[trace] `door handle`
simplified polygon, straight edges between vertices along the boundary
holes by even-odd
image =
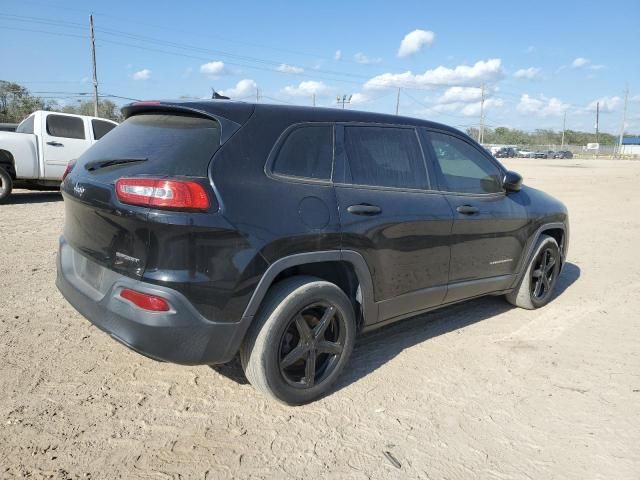
[[[469,205],[464,205],[457,207],[456,211],[462,214],[469,214],[467,215],[478,213],[479,209],[476,207]]]
[[[347,208],[347,211],[352,214],[359,215],[376,215],[382,212],[381,208],[377,206],[366,204],[358,204],[356,205],[352,205]]]
[[[63,144],[56,141],[49,141],[48,140],[47,145],[54,146],[60,146],[60,147],[64,146]]]

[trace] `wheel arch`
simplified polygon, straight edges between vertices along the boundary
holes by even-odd
[[[4,149],[0,149],[0,168],[4,168],[9,174],[14,181],[16,179],[15,160],[13,156],[9,151]]]
[[[359,253],[348,250],[330,251],[312,252],[295,254],[281,258],[270,265],[259,282],[245,310],[243,317],[253,317],[258,311],[267,293],[272,286],[284,279],[296,275],[311,275],[336,284],[344,291],[354,304],[355,309],[359,308],[360,312],[356,311],[359,324],[365,318],[377,318],[377,307],[373,295],[373,285],[370,272],[364,259]],[[358,286],[360,291],[358,296]]]
[[[568,247],[568,228],[565,223],[557,222],[552,223],[546,223],[540,226],[532,236],[523,256],[519,268],[518,273],[512,287],[515,287],[519,285],[532,257],[535,252],[535,248],[539,240],[542,235],[548,235],[555,239],[560,249],[561,263],[561,269],[566,260],[566,255]]]

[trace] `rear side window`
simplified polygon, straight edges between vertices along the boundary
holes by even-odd
[[[130,117],[89,149],[79,158],[79,165],[95,161],[129,159],[138,159],[142,162],[128,164],[127,167],[114,167],[117,171],[133,175],[137,174],[201,176],[207,176],[209,161],[220,145],[220,127],[218,122],[212,119],[191,115],[156,113],[146,113]],[[97,173],[107,173],[108,169],[96,170]]]
[[[59,137],[77,139],[85,139],[84,122],[82,118],[60,115],[48,115],[46,119],[46,129],[48,134],[55,137]]]
[[[452,192],[467,193],[496,193],[502,191],[501,172],[499,168],[481,152],[470,144],[456,137],[446,134],[431,132],[430,137],[436,160],[436,169],[439,174],[440,189]]]
[[[18,126],[15,131],[18,133],[22,133],[33,134],[34,132],[34,122],[35,116],[31,115],[18,125]]]
[[[100,139],[118,125],[109,122],[98,120],[91,120],[92,126],[95,141]]]
[[[425,189],[428,185],[425,165],[421,150],[414,130],[405,128],[359,126],[355,127],[346,126],[344,130],[344,141],[351,178],[351,183],[359,185],[378,186],[402,188]],[[347,172],[347,182],[349,176]]]
[[[272,171],[277,174],[315,179],[329,180],[331,178],[333,151],[333,126],[323,125],[321,126],[305,126],[296,128],[290,132],[278,152],[272,167]]]

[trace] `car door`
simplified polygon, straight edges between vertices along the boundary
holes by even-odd
[[[445,302],[452,302],[465,298],[507,289],[511,285],[527,239],[528,221],[525,195],[519,192],[507,193],[503,187],[504,169],[489,155],[467,137],[450,132],[425,129],[421,132],[426,143],[439,188],[451,206],[454,218],[451,240],[451,256],[448,291]]]
[[[398,317],[441,304],[445,296],[449,265],[449,236],[452,225],[452,215],[450,207],[442,194],[431,189],[423,152],[415,128],[389,125],[345,124],[336,126],[336,154],[334,180],[342,232],[342,249],[359,252],[364,258],[372,275],[374,299],[378,306],[378,319],[364,319],[369,324]]]
[[[44,176],[47,179],[61,179],[67,165],[69,161],[78,158],[89,146],[87,131],[87,126],[84,118],[75,116],[56,114],[47,114],[44,120],[43,130],[43,142]]]

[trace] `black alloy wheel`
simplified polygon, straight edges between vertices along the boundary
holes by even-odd
[[[300,310],[290,321],[285,330],[280,342],[278,355],[280,372],[284,380],[291,386],[304,389],[309,388],[321,383],[330,376],[338,364],[345,346],[346,336],[346,330],[345,320],[339,313],[336,307],[326,302],[318,302],[309,305]]]
[[[541,250],[536,259],[531,274],[530,290],[532,298],[538,301],[545,299],[551,292],[557,276],[557,265],[556,250],[549,247]]]

